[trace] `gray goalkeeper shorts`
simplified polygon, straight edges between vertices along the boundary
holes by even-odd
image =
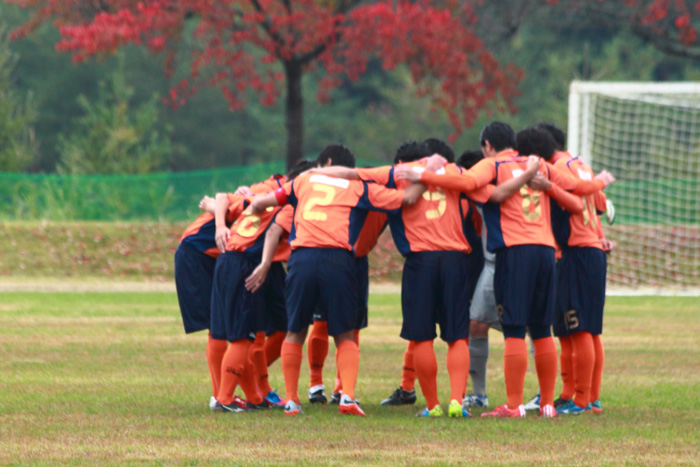
[[[495,263],[486,261],[479,277],[471,303],[470,312],[470,319],[480,322],[488,324],[493,328],[502,331],[497,311],[494,290],[494,283]]]

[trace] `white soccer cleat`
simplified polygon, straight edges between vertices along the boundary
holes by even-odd
[[[212,410],[214,410],[217,404],[217,401],[215,397],[211,395],[209,403],[209,408]]]

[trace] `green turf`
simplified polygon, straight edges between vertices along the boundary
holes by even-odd
[[[231,414],[212,413],[207,407],[211,389],[204,354],[206,334],[183,335],[175,294],[149,293],[114,294],[104,293],[3,293],[0,305],[0,463],[97,465],[131,463],[192,465],[217,464],[333,464],[428,465],[476,463],[527,464],[700,464],[700,307],[697,298],[609,298],[606,313],[606,370],[602,394],[605,414],[545,420],[531,415],[524,420],[487,420],[476,417],[470,420],[414,418],[419,407],[384,408],[377,404],[398,386],[404,345],[397,336],[401,319],[398,295],[371,296],[370,326],[361,336],[361,365],[357,393],[368,416],[364,418],[340,417],[336,407],[304,405],[305,416],[287,418],[278,412]],[[488,387],[492,405],[505,401],[502,371],[502,337],[492,332]],[[448,389],[445,366],[445,344],[436,342],[440,372],[440,395],[446,408]],[[537,385],[532,362],[526,380],[526,397],[536,393]],[[279,361],[270,368],[273,385],[283,387]],[[326,382],[332,384],[335,371],[334,358],[327,359]],[[300,391],[308,389],[308,370],[303,366]]]

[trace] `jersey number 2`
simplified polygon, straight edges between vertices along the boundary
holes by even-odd
[[[303,211],[303,219],[315,221],[323,221],[327,220],[327,213],[318,211],[314,211],[314,207],[319,206],[327,206],[331,204],[335,196],[336,192],[334,187],[327,185],[315,183],[317,184],[312,184],[312,190],[315,192],[320,192],[321,196],[314,196],[309,199],[304,206]]]

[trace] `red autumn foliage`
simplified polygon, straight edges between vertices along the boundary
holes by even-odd
[[[194,32],[198,49],[184,59],[191,60],[191,83],[173,88],[167,100],[176,107],[200,84],[219,86],[233,111],[246,105],[242,94],[250,89],[256,92],[263,104],[271,105],[281,96],[286,80],[288,105],[296,82],[300,82],[301,73],[320,66],[326,74],[318,81],[318,98],[324,102],[344,78],[356,80],[365,72],[371,59],[377,59],[386,70],[406,63],[421,93],[432,97],[437,107],[445,111],[457,132],[474,121],[479,111],[489,106],[514,110],[512,102],[522,72],[509,66],[501,66],[470,28],[476,19],[469,5],[454,1],[266,0],[88,0],[6,0],[36,12],[31,21],[13,32],[14,37],[25,35],[40,24],[49,21],[59,28],[62,39],[56,46],[57,50],[72,53],[75,61],[80,61],[102,54],[108,54],[127,44],[142,45],[157,53],[175,54],[188,22],[196,22]]]

